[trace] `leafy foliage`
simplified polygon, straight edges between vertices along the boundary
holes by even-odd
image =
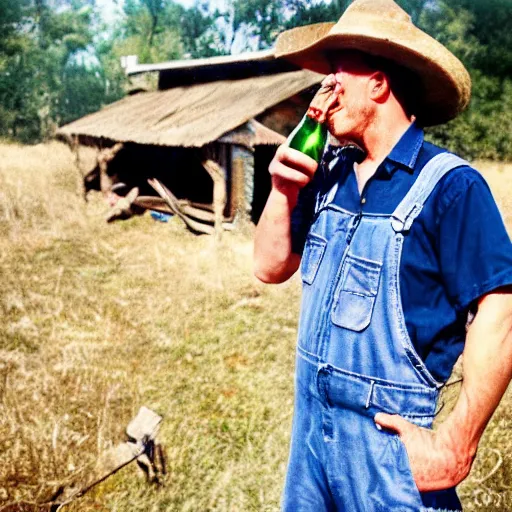
[[[512,160],[512,139],[510,135],[512,126],[512,103],[509,97],[512,83],[508,77],[509,66],[512,62],[512,37],[505,27],[508,19],[512,24],[512,11],[503,8],[505,1],[494,0],[484,3],[477,0],[450,0],[450,2],[440,2],[424,7],[418,25],[450,49],[467,66],[472,78],[472,98],[470,106],[462,115],[448,124],[432,128],[427,131],[429,139],[456,152],[467,158],[486,158],[496,160]],[[496,25],[496,19],[502,19],[506,24]],[[499,40],[501,46],[496,46]]]
[[[451,0],[449,4],[460,12],[465,11],[471,14],[473,22],[468,28],[468,35],[480,43],[482,51],[475,56],[474,66],[487,74],[504,78],[512,75],[512,33],[510,29],[512,25],[512,6],[509,0],[488,0],[484,1],[478,0]]]
[[[94,0],[25,0],[16,4],[2,1],[0,5],[0,23],[9,34],[0,47],[0,135],[14,138],[26,142],[39,140],[52,133],[56,125],[65,120],[70,120],[101,106],[95,95],[103,77],[97,73],[89,55],[90,48],[93,42]],[[82,87],[83,96],[75,99],[75,88],[87,82],[88,88]],[[78,71],[86,81],[72,81]]]
[[[140,62],[147,63],[177,59],[206,57],[269,48],[282,30],[313,23],[337,20],[352,0],[227,0],[217,7],[203,0],[186,9],[178,0],[125,0],[122,6],[122,16],[111,26],[102,25],[96,0],[0,0],[0,136],[35,142],[51,134],[55,127],[96,110],[123,95],[124,74],[120,66],[120,56],[137,54]],[[469,110],[451,123],[428,130],[428,138],[471,158],[512,159],[511,137],[512,117],[512,31],[512,10],[508,0],[397,0],[417,25],[447,46],[469,68],[473,81],[473,98]]]

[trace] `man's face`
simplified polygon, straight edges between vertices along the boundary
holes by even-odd
[[[363,61],[359,55],[351,53],[340,53],[342,54],[330,56],[335,78],[339,85],[339,92],[337,100],[327,113],[327,125],[331,134],[341,141],[348,142],[360,143],[367,128],[373,121],[375,114],[375,104],[371,99],[369,93],[371,85],[370,78],[374,72]]]

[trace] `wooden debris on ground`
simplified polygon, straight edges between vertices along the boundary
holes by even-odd
[[[191,202],[179,200],[172,193],[164,184],[157,179],[153,178],[148,180],[148,182],[165,202],[169,209],[169,212],[181,219],[192,232],[203,234],[215,234],[216,230],[215,225],[218,225],[218,214],[199,208]],[[232,223],[224,222],[220,228],[224,230],[232,230]]]
[[[151,483],[160,483],[162,478],[166,473],[165,454],[163,448],[156,440],[162,417],[148,408],[143,406],[127,427],[126,432],[128,440],[106,451],[100,455],[95,465],[87,471],[82,471],[80,475],[69,482],[60,486],[50,499],[43,503],[14,503],[0,506],[0,512],[58,512],[73,501],[81,497],[94,487],[116,473],[122,468],[135,461]]]

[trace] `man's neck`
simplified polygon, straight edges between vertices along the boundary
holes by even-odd
[[[366,155],[365,159],[359,164],[354,165],[359,191],[361,193],[369,179],[374,175],[378,167],[385,159],[411,125],[413,121],[405,117],[401,118],[396,122],[390,123],[390,117],[383,122],[377,121],[367,128],[363,138],[364,148]]]

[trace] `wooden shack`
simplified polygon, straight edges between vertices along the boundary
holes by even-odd
[[[273,50],[240,55],[134,66],[126,70],[132,84],[130,95],[100,111],[61,127],[58,132],[58,137],[81,144],[98,147],[98,178],[89,175],[88,180],[106,193],[117,180],[138,189],[129,199],[142,207],[178,214],[193,231],[209,233],[232,225],[239,217],[248,217],[257,222],[270,188],[268,165],[278,147],[301,118],[322,76],[296,67],[273,56]]]

